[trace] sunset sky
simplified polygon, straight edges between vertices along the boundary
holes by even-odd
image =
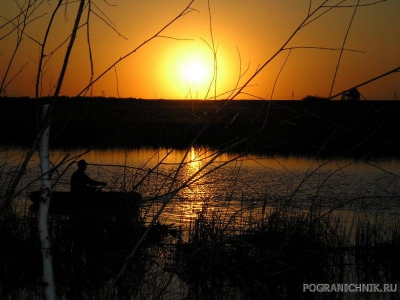
[[[155,99],[196,99],[233,97],[232,90],[248,82],[248,86],[234,99],[301,99],[308,95],[328,97],[400,66],[400,0],[332,0],[328,1],[316,0],[210,0],[210,13],[207,0],[195,0],[191,6],[192,10],[177,20],[161,33],[162,37],[155,38],[121,61],[96,83],[86,95],[111,97]],[[150,38],[183,11],[190,1],[186,0],[149,0],[143,1],[121,0],[92,0],[89,26],[95,79],[116,62]],[[3,84],[3,96],[35,96],[35,80],[40,51],[37,41],[42,43],[48,22],[58,0],[36,0],[37,9],[29,16],[21,44]],[[45,49],[46,57],[41,88],[41,96],[51,95],[59,75],[68,42],[61,44],[68,38],[75,20],[79,1],[63,0],[65,4],[57,14]],[[90,81],[90,65],[86,26],[88,6],[86,6],[60,95],[74,96],[80,93]],[[0,1],[0,78],[2,82],[17,42],[18,30],[11,32],[19,20],[12,18],[19,14],[18,2],[25,9],[27,0]],[[361,94],[367,99],[400,99],[400,71],[359,88]],[[318,19],[304,27],[288,42],[286,48],[294,47],[291,51],[285,50],[274,56],[310,13],[324,2],[326,7],[321,8],[311,17],[322,15]],[[213,40],[216,51],[216,87],[213,81],[214,57],[211,48]],[[356,51],[339,51],[343,44],[350,22],[352,22],[344,47]],[[275,57],[249,82],[253,74],[272,57]],[[341,59],[334,84],[333,80],[340,55]],[[361,6],[356,9],[352,6],[358,2]],[[327,6],[343,6],[331,9]],[[210,28],[211,16],[212,36]]]

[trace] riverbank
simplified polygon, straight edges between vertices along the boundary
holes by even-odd
[[[320,152],[329,155],[379,155],[396,156],[400,151],[400,146],[398,129],[400,124],[400,101],[363,101],[355,102],[333,101],[228,101],[176,100],[151,100],[100,98],[60,98],[57,103],[51,128],[52,146],[67,148],[100,146],[101,147],[175,147],[182,148],[194,145],[223,148],[228,144],[237,144],[232,150],[247,150],[266,153],[285,153],[314,154]],[[2,132],[1,143],[16,146],[26,146],[31,144],[35,136],[41,102],[26,98],[1,98],[0,103],[0,112]]]

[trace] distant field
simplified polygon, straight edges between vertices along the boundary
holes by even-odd
[[[222,147],[227,143],[242,141],[235,149],[257,151],[267,153],[272,152],[308,154],[314,154],[323,149],[322,153],[332,155],[364,155],[369,153],[396,156],[400,154],[399,130],[400,126],[400,101],[365,101],[355,102],[333,101],[242,101],[148,100],[94,98],[60,98],[57,103],[51,129],[52,146],[65,148],[86,147],[97,145],[101,147],[186,147],[190,145],[201,145],[215,147]],[[34,139],[37,126],[37,116],[41,105],[35,100],[24,98],[0,98],[1,143],[17,146],[30,145]]]

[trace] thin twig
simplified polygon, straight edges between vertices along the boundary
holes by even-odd
[[[356,14],[360,0],[358,0],[353,12],[350,22],[348,26],[347,31],[344,37],[340,53],[338,59],[334,75],[332,82],[331,88],[330,90],[329,97],[331,97],[334,86],[339,68],[342,56],[343,56],[344,51],[346,42]]]
[[[164,31],[179,19],[191,12],[195,10],[191,8],[192,3],[193,5],[194,0],[191,0],[190,2],[181,13],[167,24],[164,26],[156,33],[148,39],[132,50],[118,59],[107,68],[98,76],[90,83],[77,94],[77,97],[81,95],[86,91],[95,83],[99,80],[112,69],[118,64],[126,59],[136,52],[151,41],[157,37]]]

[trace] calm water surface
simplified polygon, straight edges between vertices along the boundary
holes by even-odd
[[[194,219],[202,209],[216,213],[235,214],[245,214],[284,205],[293,209],[308,210],[312,205],[326,211],[333,210],[344,214],[353,213],[381,213],[391,216],[397,216],[400,212],[400,160],[387,158],[368,160],[334,159],[316,159],[312,157],[286,156],[264,156],[229,154],[225,153],[220,155],[208,149],[193,149],[186,150],[166,150],[142,149],[128,150],[120,149],[96,150],[85,154],[83,150],[63,151],[52,151],[51,161],[56,165],[68,154],[66,161],[52,177],[56,182],[54,190],[69,191],[69,178],[77,167],[72,161],[83,158],[90,164],[87,172],[93,179],[105,181],[109,184],[103,191],[129,191],[134,189],[142,194],[144,199],[144,211],[151,217],[169,194],[173,194],[172,200],[160,218],[167,223],[184,223]],[[39,161],[36,155],[32,160],[20,188],[28,186],[27,192],[38,189]],[[3,157],[12,165],[18,164],[23,150],[13,149],[3,153]]]

